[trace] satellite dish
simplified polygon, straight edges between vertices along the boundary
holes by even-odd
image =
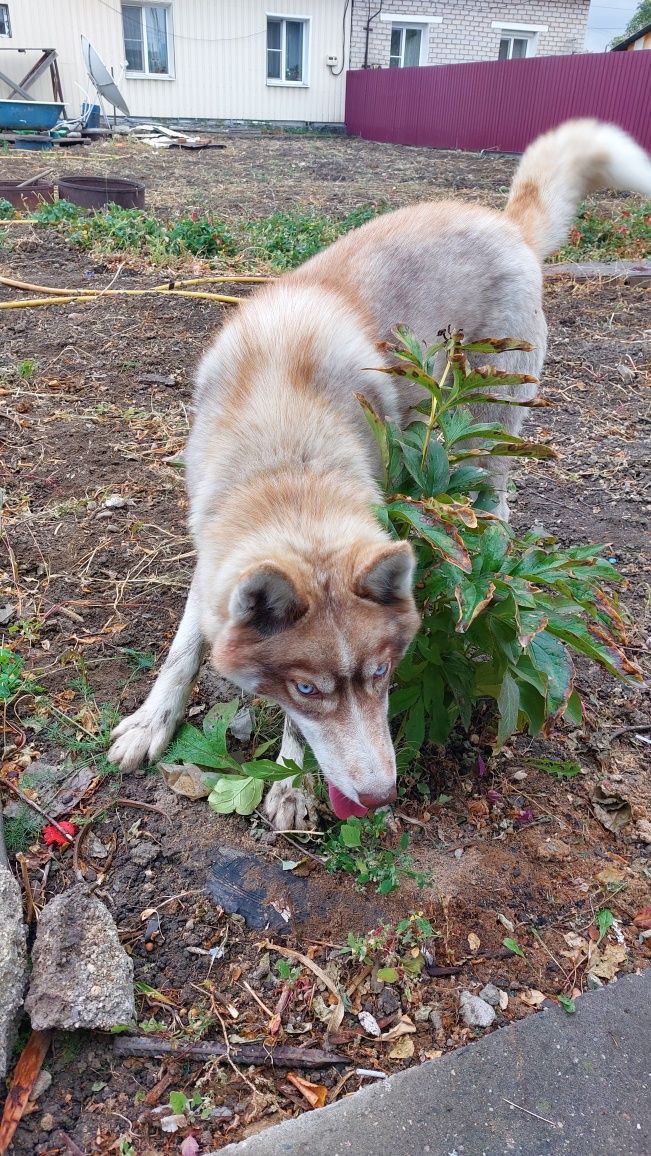
[[[111,74],[93,47],[85,36],[81,35],[82,54],[88,75],[100,98],[103,97],[112,107],[119,109],[126,117],[130,116],[129,110]]]

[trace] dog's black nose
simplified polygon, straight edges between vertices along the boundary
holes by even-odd
[[[397,798],[397,790],[395,785],[381,795],[368,793],[363,793],[359,795],[359,800],[362,806],[372,810],[387,806],[395,802]]]

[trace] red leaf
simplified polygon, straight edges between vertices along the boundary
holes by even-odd
[[[69,843],[54,825],[48,825],[43,830],[43,840],[46,846],[68,846]],[[77,833],[78,829],[74,823],[64,820],[58,824],[69,836],[74,837]]]

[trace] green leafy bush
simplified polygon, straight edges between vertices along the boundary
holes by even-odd
[[[397,686],[391,697],[391,717],[396,720],[400,765],[406,766],[426,744],[443,744],[458,721],[468,729],[475,706],[493,699],[499,712],[495,742],[500,747],[516,730],[527,729],[531,735],[547,730],[558,717],[580,723],[581,705],[575,682],[573,652],[584,655],[617,677],[634,682],[640,674],[620,649],[624,623],[613,599],[603,589],[622,580],[597,546],[561,547],[555,538],[533,531],[519,538],[509,526],[483,507],[491,505],[491,485],[480,464],[487,456],[552,457],[550,448],[506,433],[500,424],[474,420],[469,404],[506,403],[494,392],[527,379],[488,367],[471,369],[466,355],[530,348],[523,342],[491,339],[464,344],[462,333],[442,334],[439,343],[426,349],[403,328],[390,372],[420,384],[430,397],[419,408],[422,415],[405,430],[381,420],[365,399],[359,398],[379,446],[385,473],[386,504],[377,514],[392,536],[411,540],[418,556],[416,594],[423,627],[397,672]],[[435,359],[445,354],[446,368],[439,382],[434,376]]]

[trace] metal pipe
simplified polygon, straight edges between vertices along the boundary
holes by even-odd
[[[367,41],[364,46],[364,61],[363,68],[369,68],[369,40],[371,33],[371,23],[382,11],[384,0],[379,0],[379,6],[378,10],[369,16],[365,30],[367,33]],[[369,0],[369,10],[371,6],[371,0]]]

